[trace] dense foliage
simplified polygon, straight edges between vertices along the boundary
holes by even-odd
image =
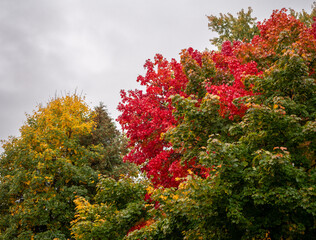
[[[112,147],[110,143],[119,138],[119,134],[110,120],[103,106],[98,107],[94,112],[84,103],[84,99],[76,95],[66,95],[68,96],[52,99],[45,107],[40,106],[32,115],[28,116],[27,122],[20,130],[21,136],[17,138],[12,138],[3,143],[4,152],[1,156],[0,163],[0,239],[70,239],[70,221],[74,218],[75,206],[73,202],[76,196],[83,196],[88,199],[95,194],[99,173],[105,170],[110,171],[109,163],[119,165],[119,143]],[[109,150],[111,156],[107,156]]]
[[[144,197],[148,183],[144,181],[134,181],[130,178],[125,177],[117,181],[112,178],[102,178],[98,185],[98,192],[96,195],[92,204],[83,197],[78,198],[75,200],[76,206],[76,218],[72,223],[72,231],[76,239],[88,240],[93,239],[123,239],[129,232],[138,228],[140,223],[142,227],[149,223],[146,222],[147,215],[146,210],[150,209],[148,202]]]
[[[253,8],[249,7],[246,13],[243,8],[238,14],[237,18],[230,13],[224,14],[221,13],[219,17],[212,15],[208,16],[209,23],[208,28],[214,32],[218,33],[219,37],[215,37],[210,40],[213,45],[220,47],[226,41],[250,41],[254,36],[259,34],[259,30],[257,26],[256,18],[252,16],[252,9]]]
[[[152,201],[159,201],[159,207],[149,211],[152,215],[152,223],[130,233],[126,239],[312,239],[315,234],[316,195],[315,186],[316,181],[315,162],[315,114],[316,110],[315,83],[316,42],[315,34],[316,24],[306,20],[307,13],[304,21],[295,17],[292,10],[290,15],[284,10],[274,11],[270,18],[256,25],[259,32],[250,39],[241,38],[224,41],[219,51],[201,53],[192,49],[184,50],[181,55],[181,66],[187,80],[179,79],[184,85],[183,90],[160,102],[159,106],[166,105],[172,113],[172,123],[168,128],[160,130],[160,140],[169,144],[167,150],[177,154],[177,159],[165,158],[168,162],[172,161],[182,163],[182,169],[193,162],[187,170],[188,176],[181,174],[176,175],[169,166],[166,175],[179,183],[173,189],[164,184],[158,185],[153,181],[155,189],[150,192]],[[147,117],[134,126],[134,121],[125,121],[123,127],[128,133],[134,128],[155,120],[154,116]],[[152,170],[151,157],[146,157],[143,169],[154,181],[156,172]],[[130,107],[136,108],[136,103],[130,99],[124,99],[123,117]],[[153,138],[149,135],[144,138],[138,136],[137,141],[146,144]],[[176,81],[178,76],[169,70],[172,81]],[[196,171],[195,167],[200,165],[209,171]],[[173,82],[169,81],[168,89],[173,89]],[[140,152],[142,145],[133,144],[138,146]],[[162,169],[156,168],[162,174]]]
[[[100,105],[94,108],[93,115],[93,121],[95,125],[90,134],[86,135],[80,137],[80,142],[82,145],[87,147],[92,146],[101,146],[100,150],[101,158],[90,158],[89,163],[92,168],[97,171],[101,174],[107,176],[112,177],[117,179],[120,175],[125,173],[136,171],[135,167],[128,163],[124,163],[121,157],[127,153],[126,144],[126,138],[124,138],[116,127],[111,117],[110,117],[104,104],[100,102]]]
[[[122,100],[118,107],[122,114],[117,118],[128,139],[126,152],[125,141],[116,129],[102,104],[92,112],[77,95],[52,100],[46,107],[39,107],[21,129],[21,137],[11,139],[4,144],[5,151],[0,157],[0,239],[64,239],[73,237],[80,239],[228,239],[313,239],[316,234],[316,172],[315,168],[316,128],[316,22],[315,5],[312,14],[276,9],[266,21],[256,23],[249,7],[247,14],[242,10],[236,18],[229,14],[209,17],[210,28],[219,33],[219,37],[212,40],[220,50],[200,52],[191,48],[182,50],[179,62],[174,59],[169,61],[159,54],[145,63],[146,75],[137,79],[145,90],[121,91]],[[123,153],[125,162],[139,165],[143,175],[131,175],[129,170],[134,168],[121,163]]]

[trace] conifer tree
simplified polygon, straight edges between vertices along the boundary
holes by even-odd
[[[90,166],[95,170],[99,171],[101,174],[109,176],[116,177],[121,174],[126,170],[127,166],[131,167],[131,164],[124,163],[122,160],[122,155],[126,154],[126,140],[117,129],[104,104],[100,102],[100,105],[94,108],[94,116],[93,120],[96,124],[90,135],[84,135],[81,139],[81,143],[86,146],[94,146],[99,145],[102,149],[102,158],[91,159]]]

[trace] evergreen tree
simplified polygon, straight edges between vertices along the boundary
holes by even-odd
[[[126,140],[117,129],[104,104],[100,102],[99,106],[95,107],[93,120],[96,124],[91,133],[91,134],[83,136],[81,139],[81,143],[86,146],[94,146],[99,145],[102,150],[102,157],[100,158],[91,159],[89,163],[91,167],[95,170],[99,171],[101,174],[109,176],[116,177],[121,174],[126,173],[128,167],[131,168],[131,164],[124,163],[122,160],[122,156],[126,153]]]

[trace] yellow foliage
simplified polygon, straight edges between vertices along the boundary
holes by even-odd
[[[167,200],[167,196],[162,195],[159,197],[163,200]]]
[[[178,200],[179,199],[179,195],[176,194],[171,197],[175,200]]]
[[[70,138],[80,135],[85,135],[90,133],[95,125],[94,121],[87,121],[88,119],[92,119],[92,112],[84,101],[84,99],[76,95],[68,96],[57,98],[49,102],[46,107],[39,106],[37,111],[34,112],[32,116],[29,116],[29,120],[35,120],[37,124],[28,124],[23,126],[20,130],[23,137],[27,136],[31,138],[30,144],[35,147],[36,152],[43,152],[50,148],[48,142],[56,147],[64,148],[63,143],[65,137]],[[43,142],[43,136],[47,142]],[[46,152],[50,154],[50,151]]]
[[[181,182],[178,187],[178,189],[186,189],[187,187],[187,182]]]
[[[146,189],[149,195],[150,194],[154,192],[154,188],[153,187],[149,185]]]

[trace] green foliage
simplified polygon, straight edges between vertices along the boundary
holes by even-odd
[[[178,95],[172,97],[172,103],[175,108],[174,115],[179,122],[164,135],[170,141],[174,149],[182,154],[182,161],[193,159],[211,169],[208,178],[201,178],[199,173],[192,172],[177,188],[159,188],[151,192],[151,198],[160,203],[160,208],[149,211],[153,214],[153,223],[130,233],[126,239],[298,239],[314,239],[316,232],[316,188],[315,152],[316,134],[316,100],[315,96],[316,88],[314,70],[311,63],[315,57],[315,39],[309,32],[305,25],[281,11],[276,13],[274,21],[269,20],[260,28],[272,34],[265,39],[256,38],[260,44],[259,51],[252,45],[244,42],[245,46],[249,46],[250,52],[258,55],[257,61],[258,65],[267,59],[261,55],[261,45],[266,52],[271,50],[267,64],[259,76],[251,75],[243,76],[242,81],[246,89],[252,90],[254,94],[237,99],[233,102],[245,105],[248,109],[241,118],[226,119],[219,115],[220,99],[217,95],[207,94],[201,99],[202,92],[199,79],[204,79],[203,73],[193,63],[191,72],[198,81],[192,81],[189,85],[190,98]],[[296,32],[285,32],[293,26],[299,26]],[[239,40],[230,33],[233,40]],[[283,38],[283,34],[289,34],[287,38]],[[194,86],[197,90],[194,96]]]
[[[223,42],[227,41],[227,40],[232,42],[235,41],[250,41],[254,36],[260,34],[256,24],[256,18],[251,16],[253,10],[249,6],[247,13],[243,9],[237,13],[237,17],[234,17],[231,13],[223,14],[221,13],[219,17],[213,16],[214,15],[208,16],[209,24],[208,23],[209,29],[219,34],[219,37],[215,37],[210,40],[212,44],[220,48]]]
[[[165,136],[172,144],[174,148],[181,149],[182,156],[181,161],[188,161],[193,158],[199,160],[199,153],[204,150],[210,135],[223,133],[219,136],[226,136],[231,122],[230,120],[220,117],[219,112],[219,97],[210,94],[206,94],[199,105],[198,100],[190,98],[185,98],[177,95],[172,98],[176,110],[174,114],[177,119],[180,119],[179,124],[175,127],[170,129]]]
[[[313,239],[314,233],[315,199],[314,177],[309,176],[301,169],[294,168],[288,154],[281,150],[277,154],[266,151],[259,151],[250,158],[245,158],[243,146],[237,146],[230,144],[224,144],[213,138],[209,145],[209,150],[220,149],[221,151],[213,161],[216,166],[211,177],[207,179],[202,179],[196,176],[179,185],[178,189],[168,189],[158,190],[153,194],[154,198],[160,201],[162,214],[157,214],[155,223],[132,233],[136,237],[129,239],[146,239],[142,236],[147,236],[147,239],[265,239],[269,237],[273,239]],[[223,161],[222,156],[226,157]],[[226,164],[218,164],[221,162]]]
[[[295,10],[291,9],[290,10],[291,15],[297,18],[301,21],[305,23],[306,25],[310,27],[312,25],[313,21],[313,17],[316,17],[316,2],[312,2],[314,3],[311,6],[311,13],[306,12],[304,9],[300,12],[296,12]]]
[[[185,93],[189,95],[195,95],[198,99],[202,98],[206,94],[205,83],[208,79],[215,77],[216,68],[214,63],[211,58],[211,54],[209,52],[205,52],[200,56],[198,57],[199,53],[190,48],[190,49],[182,51],[181,59],[181,63],[183,67],[183,71],[186,75],[188,79],[188,82],[186,86]],[[193,58],[196,57],[199,59],[198,60]]]
[[[103,156],[100,158],[92,158],[89,162],[91,167],[95,170],[99,171],[100,174],[109,176],[117,178],[122,174],[126,174],[127,172],[131,172],[136,171],[135,167],[130,163],[124,163],[121,157],[127,153],[126,144],[126,140],[117,129],[112,119],[109,115],[104,104],[100,102],[100,105],[96,107],[93,112],[94,115],[93,120],[96,124],[91,133],[91,134],[83,136],[80,140],[82,145],[87,147],[92,146],[99,146],[103,151],[99,153]]]
[[[11,138],[3,144],[4,151],[0,159],[0,239],[10,240],[15,239],[70,239],[70,221],[74,219],[75,209],[74,199],[79,196],[83,196],[88,199],[95,194],[99,174],[94,169],[104,169],[103,161],[112,158],[107,154],[114,154],[115,164],[119,163],[120,152],[116,149],[111,151],[111,144],[115,145],[118,133],[110,119],[104,111],[102,106],[93,111],[84,103],[84,99],[76,95],[68,95],[64,97],[53,99],[45,107],[40,106],[32,115],[28,116],[27,122],[20,130],[21,136],[17,138]],[[113,148],[121,147],[119,144]],[[112,167],[106,170],[111,171]]]
[[[76,239],[84,239],[88,240],[93,239],[123,239],[127,234],[129,229],[139,222],[144,220],[146,217],[146,204],[144,197],[148,183],[144,181],[137,181],[130,178],[123,178],[117,181],[111,178],[102,178],[98,185],[98,191],[94,199],[94,204],[90,204],[87,200],[81,197],[75,200],[77,213],[76,218],[72,223],[72,233]]]

